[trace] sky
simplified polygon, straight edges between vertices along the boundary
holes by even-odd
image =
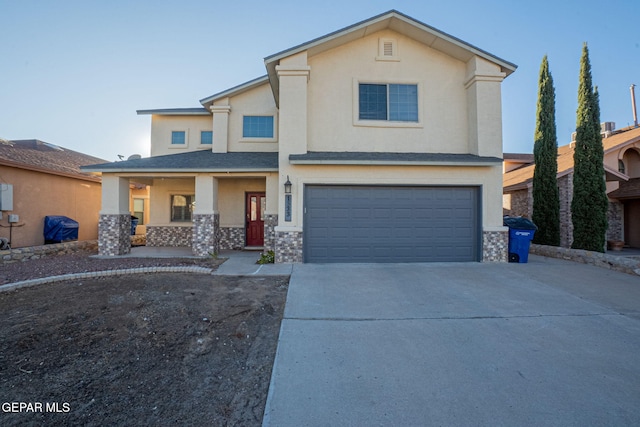
[[[394,9],[519,66],[502,84],[504,152],[532,152],[539,70],[543,55],[548,55],[556,93],[556,119],[559,146],[569,143],[575,129],[579,64],[583,43],[588,43],[594,85],[599,86],[601,121],[614,121],[617,129],[633,123],[629,85],[640,85],[640,2],[636,0],[556,0],[520,1],[344,0],[301,1],[143,0],[39,0],[0,0],[0,139],[37,139],[111,161],[134,154],[149,155],[151,116],[135,114],[141,109],[200,107],[199,100],[266,74],[263,58],[390,10]],[[640,86],[635,90],[640,104]]]

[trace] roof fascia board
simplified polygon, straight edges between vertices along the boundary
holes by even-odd
[[[211,115],[206,109],[192,108],[177,108],[173,109],[156,109],[136,110],[137,115],[156,115],[179,116],[186,115],[190,116],[197,115]]]
[[[490,167],[500,165],[503,161],[485,161],[481,162],[473,161],[412,161],[390,160],[334,160],[290,159],[288,163],[296,165],[357,165],[404,166],[445,166],[464,167],[471,166]]]
[[[209,104],[219,99],[225,98],[237,95],[259,86],[269,81],[268,75],[264,75],[257,78],[241,84],[210,96],[202,99],[199,102],[203,105]]]
[[[83,171],[95,173],[99,172],[102,173],[191,173],[214,172],[224,173],[231,172],[277,172],[279,168],[186,168],[182,169],[172,168],[150,168],[146,169],[138,168],[83,168]]]
[[[392,10],[320,37],[269,56],[265,58],[265,64],[276,62],[284,58],[333,40],[351,33],[364,30],[367,28],[386,20],[390,20],[396,18],[435,36],[469,51],[499,65],[507,70],[507,75],[512,73],[518,66],[488,52],[424,23],[395,10]],[[367,35],[366,30],[362,35]]]
[[[102,181],[96,177],[79,174],[67,173],[39,167],[10,161],[4,159],[0,159],[0,165],[35,172],[48,174],[65,177],[69,178],[82,180],[96,182]]]

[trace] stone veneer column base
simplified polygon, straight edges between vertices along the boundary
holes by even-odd
[[[219,245],[219,229],[219,214],[193,214],[193,224],[192,251],[195,256],[206,256],[218,254],[220,250]]]
[[[483,247],[482,262],[508,262],[508,230],[504,231],[483,231]]]
[[[104,214],[100,215],[98,227],[98,254],[104,256],[113,256],[122,255],[130,253],[131,245],[130,239],[131,227],[131,214]]]
[[[276,231],[275,252],[275,263],[303,263],[303,239],[302,232],[292,231]]]
[[[278,223],[278,214],[265,214],[264,223],[264,251],[266,252],[271,250],[275,252],[276,242],[276,233],[275,228]]]

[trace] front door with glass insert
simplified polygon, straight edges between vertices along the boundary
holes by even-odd
[[[265,193],[246,193],[246,246],[264,246],[264,215],[266,200]]]

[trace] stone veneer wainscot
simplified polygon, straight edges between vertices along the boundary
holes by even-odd
[[[193,225],[183,226],[157,226],[147,225],[147,236],[146,245],[151,246],[160,247],[164,246],[171,247],[192,247],[193,229]]]
[[[194,223],[193,227],[192,246],[192,251],[195,256],[206,256],[216,254],[218,254],[220,250],[219,243],[219,214],[194,214],[193,219]]]
[[[482,258],[483,262],[508,262],[508,231],[483,231],[483,254]]]
[[[301,232],[290,231],[284,232],[280,231],[276,232],[275,253],[275,263],[302,263],[303,259],[303,233]]]

